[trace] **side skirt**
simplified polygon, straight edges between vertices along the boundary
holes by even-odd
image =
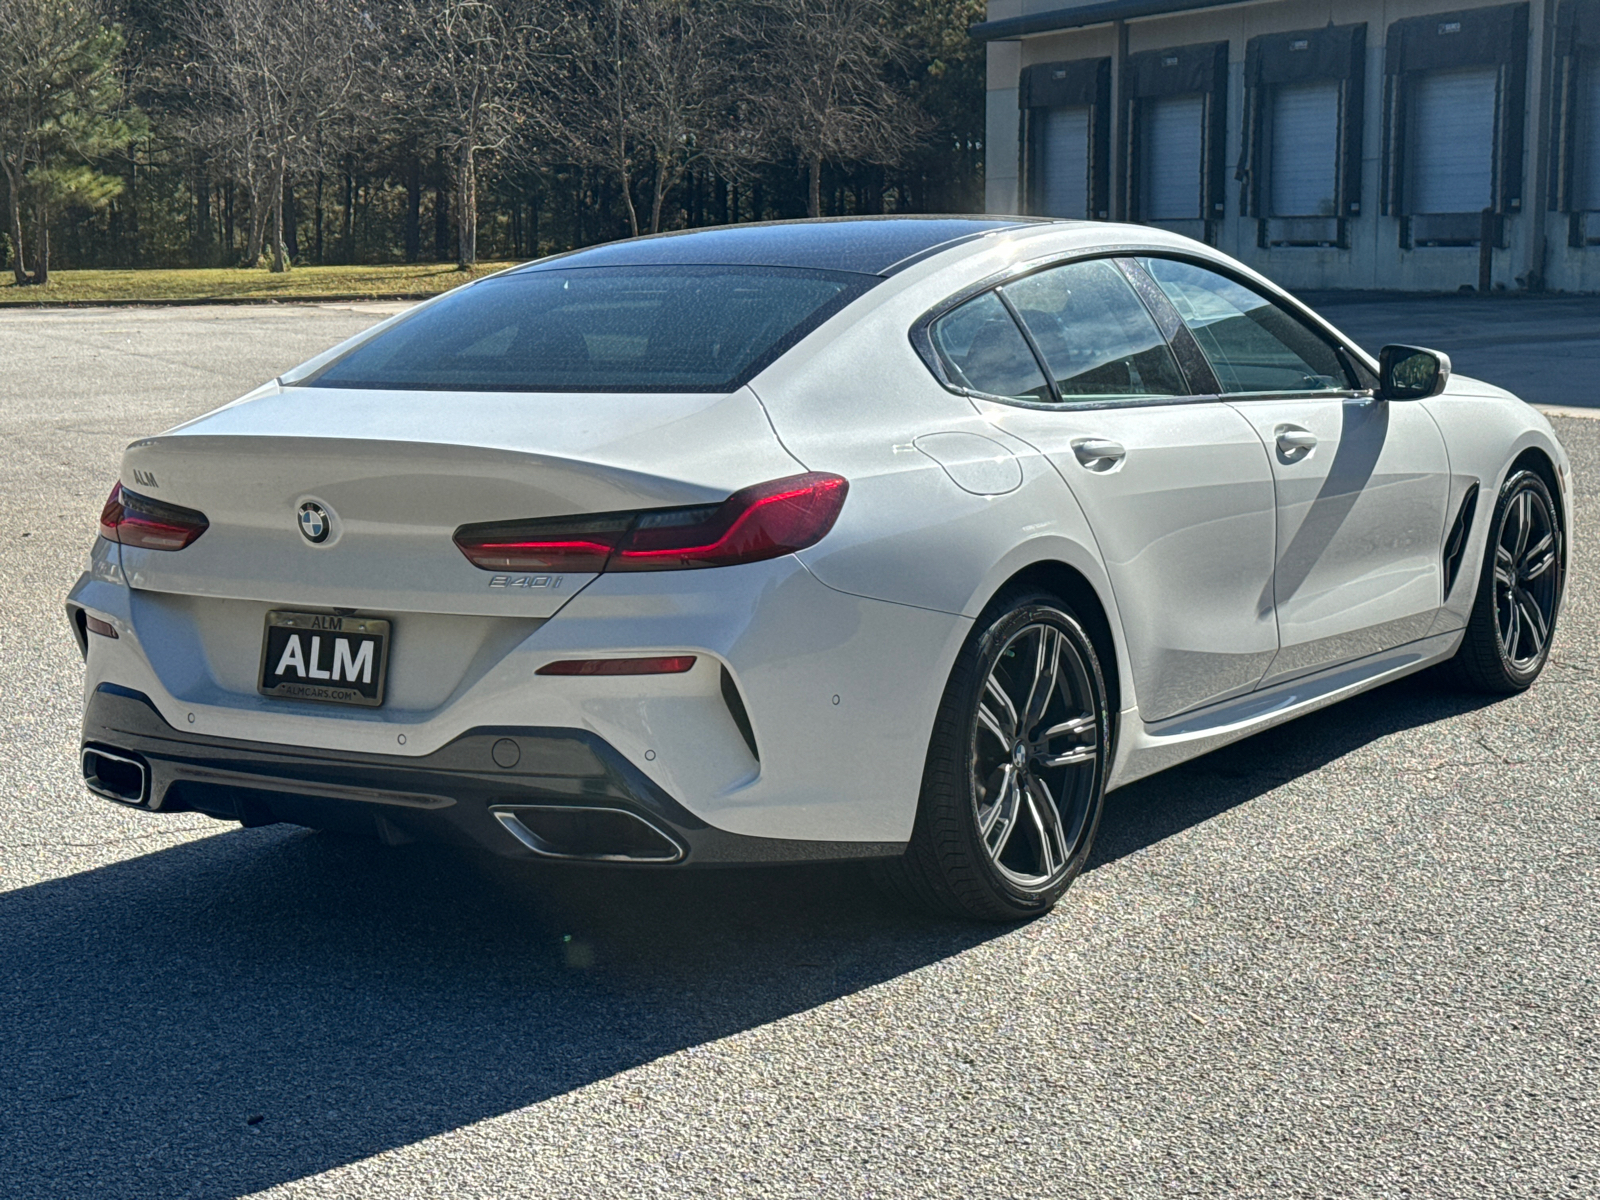
[[[1444,661],[1453,654],[1465,633],[1459,629],[1427,637],[1380,653],[1156,723],[1141,722],[1135,712],[1122,713],[1122,732],[1108,790],[1125,785],[1239,740]]]

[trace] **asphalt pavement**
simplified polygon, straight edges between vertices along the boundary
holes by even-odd
[[[248,831],[192,815],[158,818],[87,796],[75,764],[82,667],[61,612],[125,442],[209,409],[376,319],[379,306],[0,313],[0,1141],[0,1197],[900,1197],[1592,1197],[1600,1192],[1600,654],[1594,540],[1600,524],[1600,419],[1556,420],[1576,467],[1578,518],[1568,599],[1546,676],[1526,695],[1492,702],[1417,676],[1112,794],[1092,865],[1051,917],[1011,929],[931,919],[896,910],[852,866],[686,874],[537,870],[417,845],[391,848],[278,826]]]
[[[1302,298],[1374,356],[1387,343],[1418,344],[1450,354],[1454,371],[1502,386],[1534,404],[1575,408],[1600,408],[1600,296],[1538,295],[1451,296],[1348,293],[1305,293]]]

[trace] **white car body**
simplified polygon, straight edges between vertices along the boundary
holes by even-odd
[[[207,515],[209,531],[177,554],[99,541],[68,608],[112,627],[117,637],[86,636],[86,699],[134,692],[192,747],[185,777],[293,792],[228,757],[244,743],[271,754],[419,765],[476,730],[583,731],[707,829],[735,836],[717,851],[687,836],[687,862],[894,854],[910,838],[935,711],[973,622],[1007,582],[1031,571],[1091,598],[1104,617],[1105,667],[1116,708],[1112,788],[1452,656],[1469,616],[1490,522],[1478,519],[1446,591],[1445,540],[1470,487],[1491,498],[1513,464],[1531,455],[1550,464],[1566,529],[1571,529],[1570,466],[1546,419],[1505,391],[1457,375],[1432,399],[1386,401],[1348,389],[1303,396],[1044,408],[973,394],[942,382],[912,335],[928,314],[985,284],[1088,254],[1173,255],[1222,268],[1322,329],[1371,371],[1375,362],[1275,286],[1210,248],[1148,227],[1022,221],[979,225],[896,269],[729,395],[340,391],[295,385],[344,346],[208,415],[126,448],[120,477],[127,486]],[[817,545],[765,561],[716,569],[550,576],[481,571],[450,544],[459,525],[528,516],[716,503],[745,486],[804,472],[836,473],[850,485],[838,522]],[[361,708],[287,701],[257,693],[263,621],[268,610],[338,608],[391,619],[395,630],[385,703]],[[307,786],[306,793],[375,813],[387,835],[419,835],[428,804],[350,779]],[[534,672],[556,659],[693,654],[691,671],[655,677],[545,678]],[[731,229],[630,243],[690,261],[774,232]],[[1271,446],[1284,423],[1312,430],[1323,443],[1310,457],[1286,464]],[[308,500],[327,508],[328,540],[308,545],[294,514]],[[1340,432],[1361,429],[1357,487],[1340,482]],[[523,853],[524,842],[483,822],[474,838],[506,853]],[[85,741],[151,757],[101,721]],[[756,754],[724,696],[724,669],[742,697]],[[1121,461],[1082,460],[1085,440],[1120,444]],[[164,798],[153,783],[137,802],[159,810]],[[788,226],[802,240],[838,224]]]

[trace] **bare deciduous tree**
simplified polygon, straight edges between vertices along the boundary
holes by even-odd
[[[885,66],[904,57],[904,44],[891,26],[885,0],[767,0],[755,14],[759,39],[765,48],[763,108],[773,131],[792,144],[808,171],[808,216],[821,214],[821,173],[824,162],[856,158],[887,165],[897,162],[931,127],[926,117],[885,80]]]
[[[324,129],[345,115],[375,54],[378,35],[368,12],[354,0],[186,0],[187,23],[194,54],[195,81],[203,104],[195,127],[199,138],[212,140],[226,150],[251,199],[251,223],[245,259],[253,264],[259,256],[268,220],[272,221],[272,270],[284,271],[284,189],[293,172],[318,165],[328,145]]]
[[[534,93],[527,85],[542,36],[535,0],[398,0],[396,37],[403,50],[405,69],[441,143],[452,152],[456,161],[458,264],[464,269],[476,264],[478,155],[506,151],[529,126]]]
[[[641,233],[641,223],[632,193],[637,176],[647,177],[650,190],[649,232],[660,231],[665,198],[695,163],[706,162],[722,172],[736,172],[760,156],[749,118],[752,81],[741,74],[740,25],[725,0],[606,0],[604,6],[574,14],[562,32],[564,72],[551,85],[551,110],[556,137],[583,163],[617,174],[632,234]]]

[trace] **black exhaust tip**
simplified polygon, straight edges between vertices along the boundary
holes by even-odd
[[[686,854],[679,842],[644,818],[621,809],[567,806],[520,806],[495,807],[491,811],[511,835],[539,856],[565,860],[669,864],[680,861]]]
[[[124,804],[147,807],[150,799],[150,778],[148,768],[144,761],[131,753],[110,751],[99,747],[88,746],[83,748],[81,763],[85,782],[90,791],[99,796]]]

